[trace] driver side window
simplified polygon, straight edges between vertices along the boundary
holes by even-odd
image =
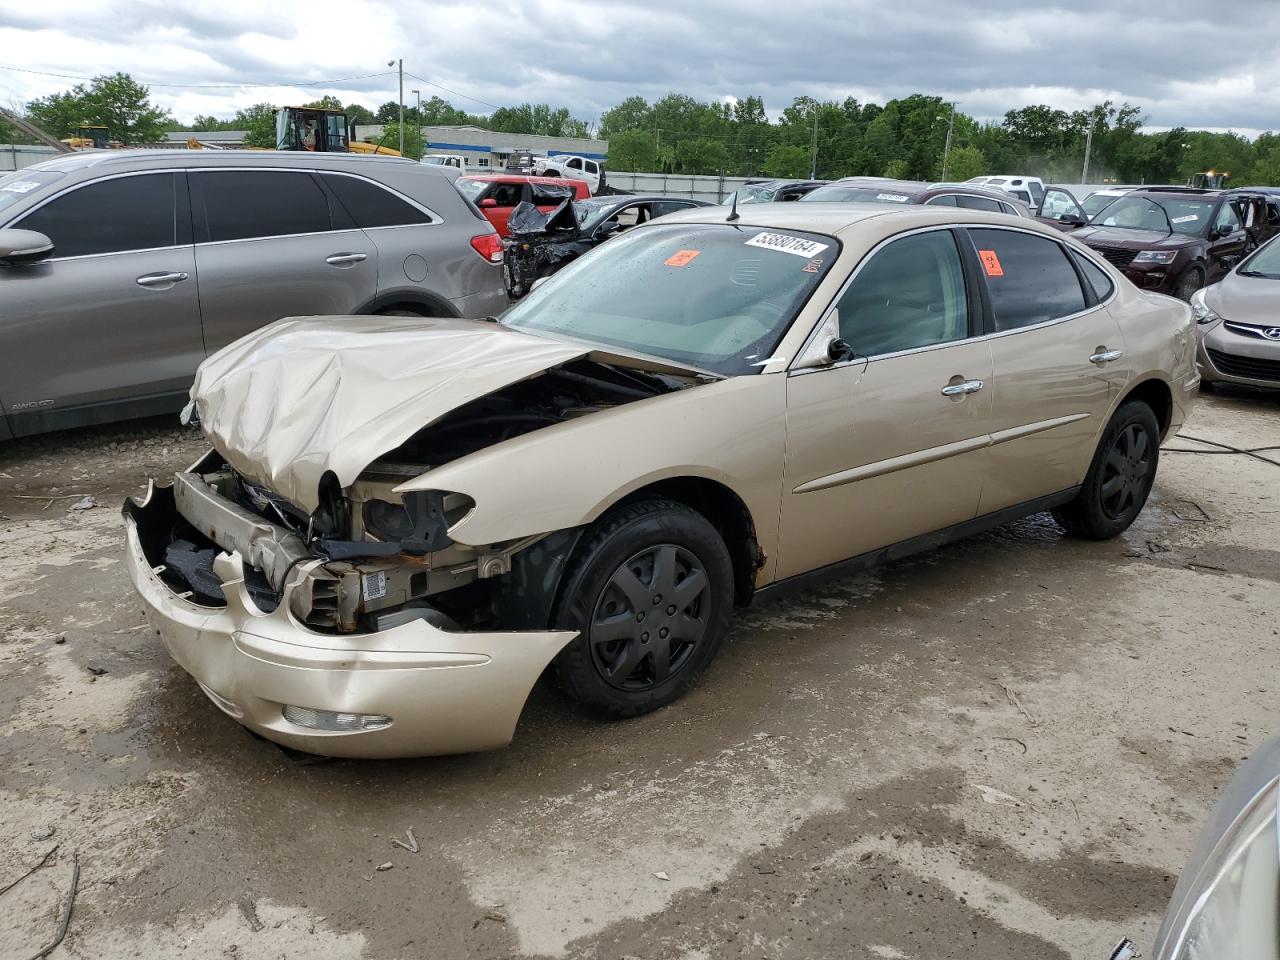
[[[1242,228],[1242,224],[1234,208],[1230,203],[1224,202],[1219,209],[1215,217],[1213,225],[1215,229],[1228,228],[1233,232]]]
[[[968,308],[964,274],[954,234],[948,230],[937,230],[901,238],[880,249],[862,268],[838,301],[841,338],[848,342],[856,353],[870,357],[965,339],[968,335]]]

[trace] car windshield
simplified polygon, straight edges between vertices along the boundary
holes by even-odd
[[[830,184],[816,189],[800,198],[801,201],[818,202],[869,202],[905,204],[915,202],[913,196],[895,189],[891,186],[880,187],[860,185],[852,185]]]
[[[483,192],[490,182],[483,180],[474,180],[461,178],[456,181],[456,188],[468,199],[474,201]]]
[[[1081,202],[1081,206],[1087,216],[1092,218],[1116,200],[1119,196],[1094,193],[1087,197]]]
[[[600,223],[626,202],[621,203],[615,198],[585,199],[574,201],[574,210],[580,230],[586,233],[591,232]]]
[[[1237,272],[1241,275],[1250,277],[1280,280],[1280,244],[1271,241],[1259,249],[1242,263]]]
[[[1156,199],[1146,196],[1131,194],[1120,198],[1105,208],[1092,222],[1097,225],[1145,230],[1167,233],[1171,230],[1179,234],[1193,236],[1200,235],[1210,221],[1215,201],[1191,198],[1163,198]]]
[[[65,174],[49,171],[38,171],[27,169],[14,172],[0,177],[0,212],[22,200],[33,192],[37,191],[61,178]]]
[[[571,264],[505,313],[501,321],[511,327],[618,348],[731,376],[758,372],[835,259],[839,243],[830,236],[795,230],[773,230],[751,225],[679,223],[654,225],[612,240]]]

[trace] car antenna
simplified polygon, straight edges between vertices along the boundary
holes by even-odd
[[[739,190],[735,190],[733,194],[733,200],[730,215],[726,218],[726,222],[734,222],[741,218],[737,210],[738,194]]]

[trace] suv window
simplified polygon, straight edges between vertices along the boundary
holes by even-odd
[[[675,200],[666,200],[662,201],[655,201],[650,204],[652,216],[656,218],[670,213],[691,208],[693,204],[687,201]]]
[[[112,178],[88,184],[54,199],[20,220],[15,226],[46,234],[55,243],[54,256],[59,258],[169,247],[191,242],[188,206],[184,199],[185,187],[173,172]]]
[[[990,297],[996,331],[1011,330],[1070,315],[1085,310],[1085,302],[1080,280],[1061,245],[1052,239],[1016,231],[993,229],[970,229],[970,235],[978,252]]]
[[[926,201],[924,205],[931,205],[953,207],[958,207],[956,195],[952,194],[942,194],[933,197]]]
[[[332,225],[328,199],[313,176],[308,171],[197,171],[190,175],[198,209],[205,223],[205,235],[196,239],[215,242],[329,231]]]
[[[427,223],[433,222],[431,217],[385,188],[360,178],[335,174],[321,174],[323,181],[334,192],[342,206],[360,228],[368,228]]]
[[[957,205],[964,208],[970,209],[983,210],[993,212],[1002,212],[1000,203],[994,199],[972,195],[959,195],[957,198]]]
[[[968,309],[964,275],[954,234],[947,229],[909,236],[889,243],[867,262],[838,301],[840,334],[859,354],[874,356],[963,339],[968,336]]]
[[[1106,300],[1110,295],[1113,289],[1113,285],[1109,276],[1099,267],[1086,257],[1073,250],[1071,253],[1074,260],[1080,267],[1099,302]]]
[[[1232,204],[1224,201],[1215,216],[1213,223],[1213,228],[1218,229],[1224,227],[1228,227],[1233,231],[1242,229],[1241,221]]]
[[[523,185],[516,183],[499,183],[494,185],[486,199],[493,199],[499,207],[513,207],[522,201]]]

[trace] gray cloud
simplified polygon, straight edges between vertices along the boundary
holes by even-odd
[[[755,0],[629,3],[618,0],[518,0],[340,3],[335,0],[236,2],[85,2],[0,10],[0,61],[33,69],[75,74],[127,70],[143,80],[191,87],[154,86],[155,98],[185,117],[197,111],[229,114],[246,103],[329,92],[373,106],[396,96],[395,77],[377,77],[316,89],[208,89],[196,85],[250,81],[302,82],[380,72],[388,59],[403,56],[407,70],[475,98],[470,101],[408,79],[405,87],[443,96],[472,111],[488,111],[481,103],[551,102],[589,120],[630,94],[654,99],[674,90],[702,100],[759,94],[775,114],[797,95],[878,100],[920,91],[959,100],[962,111],[984,118],[999,118],[1006,110],[1037,101],[1072,110],[1105,98],[1140,104],[1153,126],[1269,129],[1280,112],[1280,60],[1273,37],[1280,35],[1280,5],[1268,0],[1237,1],[1229,17],[1201,0],[1169,0],[1123,17],[1109,0],[1030,4],[1023,0],[985,0],[980,4],[926,0],[845,0],[787,7]],[[23,99],[64,88],[67,81],[0,70],[0,100]]]

